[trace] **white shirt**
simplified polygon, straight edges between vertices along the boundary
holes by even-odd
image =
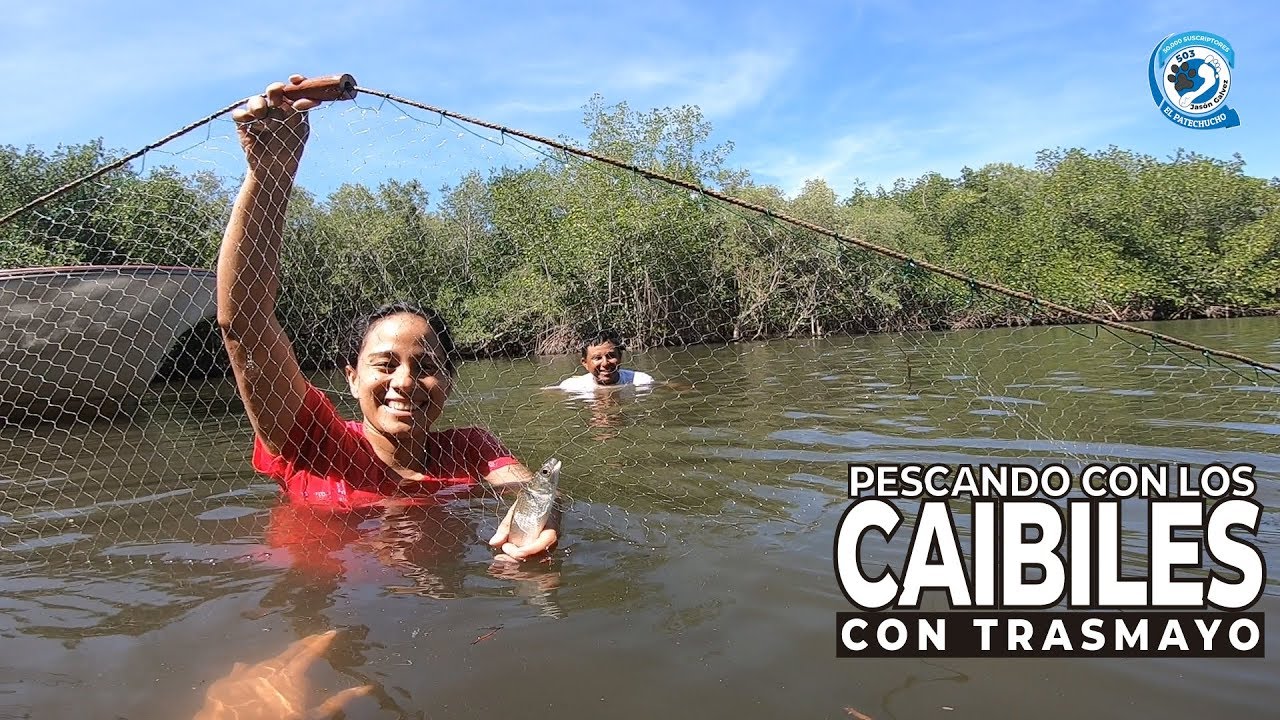
[[[589,373],[582,375],[567,378],[558,385],[559,389],[575,392],[591,391],[599,387],[610,387],[614,386],[601,386],[595,381],[594,376]],[[619,379],[615,385],[648,385],[653,383],[653,377],[641,371],[622,369],[618,371]]]

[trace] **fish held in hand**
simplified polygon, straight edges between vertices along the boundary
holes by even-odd
[[[534,540],[545,527],[555,503],[561,467],[561,461],[551,457],[539,470],[532,479],[525,483],[520,489],[515,502],[510,529],[510,541],[518,546],[523,546]]]

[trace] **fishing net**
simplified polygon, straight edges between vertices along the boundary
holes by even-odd
[[[586,147],[629,168],[402,101],[367,93],[311,112],[311,138],[287,216],[277,314],[308,377],[349,420],[361,417],[336,361],[352,317],[399,299],[433,307],[450,322],[459,351],[457,379],[439,427],[485,427],[531,469],[553,456],[561,460],[566,536],[650,546],[672,544],[672,518],[694,518],[711,540],[737,544],[767,526],[773,539],[807,531],[848,502],[845,462],[950,462],[977,456],[996,461],[1175,463],[1184,447],[1225,462],[1255,462],[1263,485],[1278,478],[1273,445],[1280,409],[1275,322],[1243,319],[1212,350],[1176,340],[1177,325],[1132,329],[1111,321],[1161,307],[1159,293],[1137,286],[1098,228],[1125,218],[1089,216],[1088,202],[1025,201],[988,225],[1035,241],[1019,248],[992,241],[981,254],[930,223],[936,176],[884,193],[859,192],[844,200],[818,182],[789,197],[728,166],[727,148],[709,144],[709,127],[690,108],[642,113],[596,101],[588,106]],[[15,568],[82,562],[138,564],[245,562],[281,549],[318,560],[353,539],[404,567],[406,591],[447,596],[457,585],[433,567],[434,557],[479,552],[512,498],[451,495],[426,508],[319,521],[280,499],[279,488],[251,467],[252,436],[213,318],[213,266],[244,162],[230,117],[223,113],[61,193],[19,210],[22,203],[113,159],[96,145],[38,156],[49,171],[37,178],[11,162],[3,201],[0,366],[0,550]],[[1224,273],[1244,286],[1274,246],[1274,206],[1224,229],[1219,263],[1191,257],[1172,274],[1196,271],[1208,288]],[[604,328],[625,338],[624,367],[652,374],[654,385],[580,394],[555,389],[560,380],[580,374],[582,343]],[[973,188],[1008,194],[1011,170],[965,178],[971,204],[941,197],[972,222],[987,212]],[[1067,183],[1089,160],[1058,157],[1041,181]],[[1112,307],[1107,292],[1127,283],[1147,305]],[[427,532],[432,540],[401,546],[394,538]],[[1275,538],[1275,513],[1267,511],[1262,535]],[[1067,304],[1102,313],[1091,318],[1065,311]],[[1036,287],[1048,264],[1059,282]]]

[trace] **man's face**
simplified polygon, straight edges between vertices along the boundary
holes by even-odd
[[[593,377],[598,385],[612,385],[617,383],[620,377],[619,370],[622,360],[622,350],[611,341],[606,341],[600,344],[588,346],[585,357],[581,361],[583,366]]]

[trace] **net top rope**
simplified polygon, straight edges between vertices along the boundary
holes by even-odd
[[[1121,322],[1039,298],[1029,293],[971,276],[868,241],[842,234],[825,227],[686,181],[555,140],[397,96],[384,91],[358,86],[350,75],[333,75],[308,81],[300,96],[312,96],[320,100],[350,100],[360,93],[436,114],[442,117],[531,141],[577,157],[595,161],[735,206],[830,238],[837,241],[979,288],[1036,305],[1088,323],[1149,337],[1156,341],[1198,352],[1206,357],[1230,359],[1259,370],[1280,374],[1280,366],[1257,360],[1234,352],[1208,347],[1170,335]],[[135,160],[173,140],[197,129],[242,105],[241,99],[221,109],[86,175],[38,197],[0,217],[0,226],[36,207]]]

